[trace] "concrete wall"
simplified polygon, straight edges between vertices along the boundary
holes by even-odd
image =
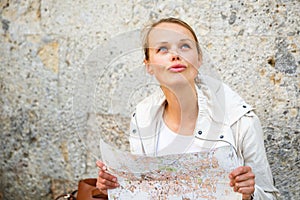
[[[123,110],[119,112],[109,112],[110,101],[106,100],[112,93],[105,93],[106,88],[114,88],[119,79],[128,80],[115,74],[124,74],[134,60],[134,67],[138,66],[140,55],[131,56],[132,52],[124,52],[121,56],[117,46],[123,44],[117,38],[124,39],[124,34],[143,27],[150,20],[168,16],[180,17],[194,27],[213,70],[223,80],[254,106],[263,126],[267,153],[276,183],[281,193],[282,199],[296,199],[300,197],[299,130],[299,109],[300,21],[300,2],[296,0],[253,0],[247,1],[209,0],[166,1],[156,0],[87,1],[75,0],[56,1],[34,0],[23,1],[1,0],[0,7],[0,18],[1,22],[0,33],[1,44],[0,49],[0,93],[1,113],[0,117],[1,169],[0,199],[51,199],[65,191],[76,189],[77,180],[86,177],[96,177],[97,173],[95,162],[100,156],[99,149],[100,134],[109,137],[121,148],[128,149],[128,144],[122,135],[128,125]],[[134,97],[128,91],[115,89],[113,94],[121,99],[125,96]],[[95,98],[91,105],[86,97],[93,94]],[[133,45],[135,41],[124,41],[124,51],[127,45]],[[113,67],[109,64],[111,59],[115,59]],[[86,79],[92,75],[96,81]],[[129,39],[138,39],[130,35]],[[94,126],[95,119],[98,124]]]

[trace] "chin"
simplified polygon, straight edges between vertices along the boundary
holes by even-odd
[[[194,84],[194,79],[186,79],[185,77],[181,76],[182,77],[178,77],[170,79],[169,79],[163,83],[161,85],[168,88],[179,88],[189,86],[193,84]]]

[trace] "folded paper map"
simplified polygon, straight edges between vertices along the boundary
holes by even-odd
[[[235,151],[231,146],[227,145],[216,148],[208,149],[195,153],[178,154],[154,157],[150,157],[139,155],[134,155],[129,152],[122,151],[108,144],[101,140],[101,150],[102,160],[108,168],[108,172],[116,176],[120,185],[117,189],[108,190],[109,199],[115,200],[119,199],[124,200],[185,200],[222,200],[226,199],[233,200],[241,200],[242,196],[238,193],[233,192],[233,190],[229,185],[229,180],[228,176],[231,171],[237,167],[237,157]]]

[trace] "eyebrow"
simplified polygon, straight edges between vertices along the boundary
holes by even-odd
[[[196,41],[186,38],[188,39],[182,39],[179,41],[187,41],[194,42]]]
[[[164,44],[168,44],[170,42],[163,41],[155,43],[155,45]]]
[[[167,44],[170,42],[164,41],[160,41],[162,42],[158,42],[154,44],[154,46],[163,44]],[[187,38],[188,39],[180,39],[180,42],[188,41],[194,43],[196,42],[192,40]]]

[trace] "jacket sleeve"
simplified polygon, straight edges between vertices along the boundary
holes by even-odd
[[[250,166],[255,175],[255,185],[254,200],[276,200],[280,192],[274,187],[274,183],[270,167],[267,158],[264,145],[263,132],[260,122],[257,116],[251,111],[245,115],[238,121],[237,125],[239,137],[237,146],[244,160],[244,166]]]

